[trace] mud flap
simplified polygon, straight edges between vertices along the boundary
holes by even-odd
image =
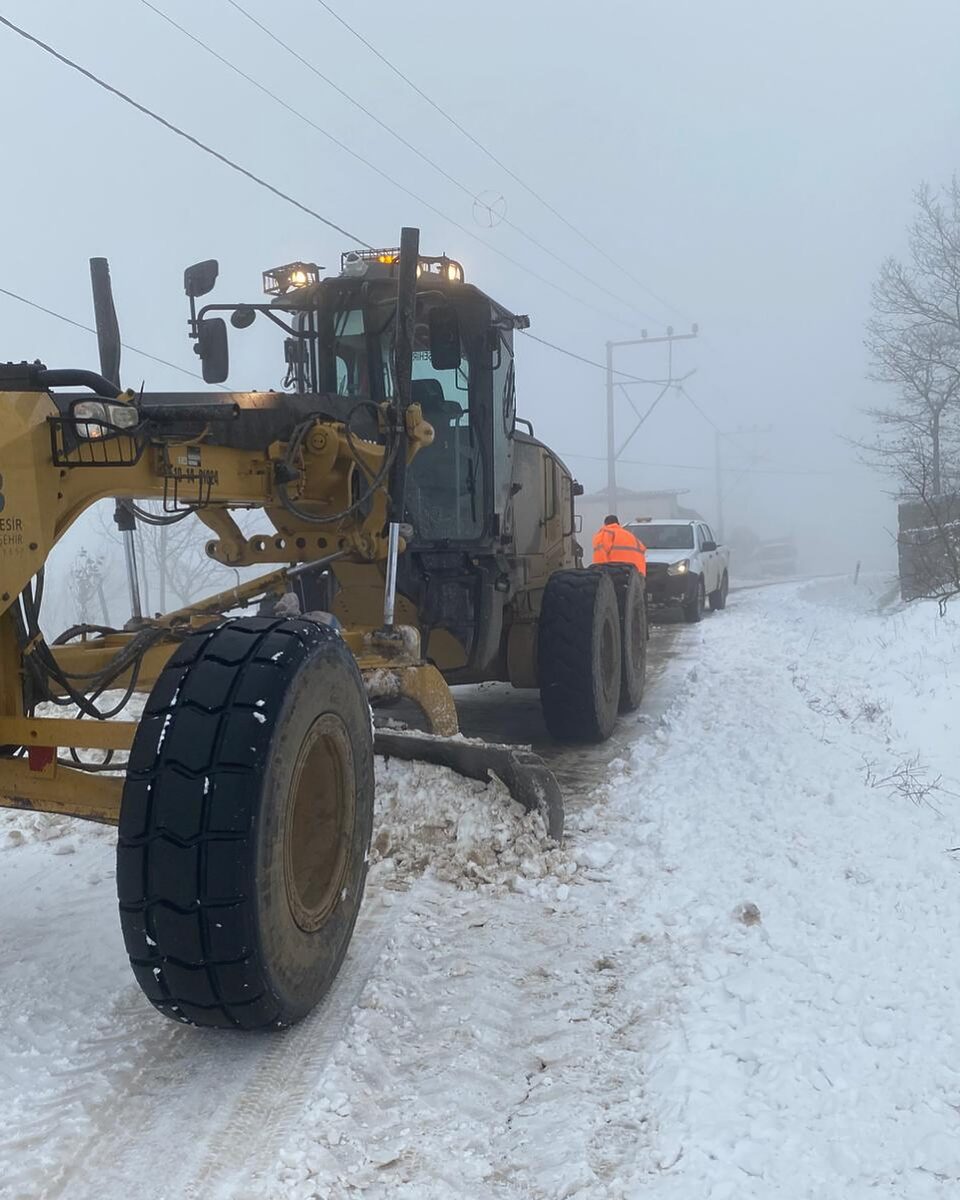
[[[563,796],[556,778],[540,757],[531,751],[517,747],[465,740],[443,738],[421,733],[390,730],[376,730],[374,738],[374,753],[387,758],[393,757],[408,761],[422,761],[449,768],[466,777],[487,783],[493,774],[504,783],[513,798],[528,812],[539,812],[542,816],[549,836],[558,842],[562,842],[564,826]]]

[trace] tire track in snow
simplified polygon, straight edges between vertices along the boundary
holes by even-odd
[[[241,1091],[210,1139],[213,1151],[191,1177],[182,1194],[188,1200],[209,1200],[228,1184],[225,1197],[237,1196],[242,1183],[250,1184],[272,1167],[276,1152],[288,1138],[292,1120],[304,1109],[333,1051],[346,1030],[367,983],[382,956],[405,904],[405,898],[369,917],[351,944],[353,951],[325,1000],[308,1018],[280,1038],[270,1047],[249,1088]]]
[[[404,902],[388,907],[375,899],[361,915],[348,955],[331,991],[309,1018],[287,1032],[252,1036],[225,1031],[194,1030],[165,1023],[142,1041],[133,1062],[112,1081],[111,1095],[90,1114],[96,1127],[45,1186],[13,1195],[50,1200],[101,1200],[104,1195],[122,1194],[130,1200],[208,1200],[232,1180],[223,1196],[235,1197],[240,1173],[248,1181],[253,1171],[270,1167],[272,1150],[287,1136],[290,1119],[306,1101],[334,1047],[342,1037],[365,986],[389,939]],[[153,1020],[137,992],[135,1009],[126,994],[122,1005],[127,1023]]]

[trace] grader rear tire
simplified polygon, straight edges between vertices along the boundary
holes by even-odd
[[[196,1025],[248,1029],[283,1027],[303,1018],[329,989],[344,957],[362,900],[373,811],[373,754],[369,708],[356,662],[336,631],[302,619],[243,618],[192,634],[175,654],[154,687],[132,747],[121,807],[117,868],[121,925],[134,973],[148,999],[166,1016]]]
[[[608,573],[589,570],[570,570],[553,573],[544,590],[538,629],[538,665],[542,711],[550,736],[561,742],[602,742],[612,734],[617,718],[621,685],[621,639],[619,613],[614,585]]]
[[[619,709],[621,714],[635,711],[641,704],[645,683],[648,634],[644,579],[631,564],[611,563],[594,565],[590,568],[607,573],[613,581],[616,593],[621,627],[621,683]]]

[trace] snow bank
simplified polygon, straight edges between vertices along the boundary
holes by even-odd
[[[960,844],[960,785],[953,776],[960,723],[960,632],[951,614],[941,621],[934,604],[879,616],[873,596],[845,585],[818,584],[739,599],[735,619],[703,626],[703,663],[665,724],[666,742],[653,763],[642,746],[634,750],[632,768],[645,770],[650,783],[644,806],[654,829],[633,854],[633,872],[649,880],[636,906],[654,926],[653,941],[674,959],[678,986],[674,1009],[660,1023],[646,1066],[646,1100],[657,1134],[647,1168],[659,1197],[788,1197],[792,1199],[953,1196],[960,1187],[960,1047],[958,1043],[960,882],[952,849]],[[614,804],[625,816],[626,777]]]
[[[672,706],[653,696],[636,734],[596,795],[571,798],[564,852],[496,785],[484,788],[422,764],[381,764],[369,887],[358,929],[330,1004],[282,1038],[234,1039],[183,1029],[154,1017],[133,986],[115,928],[111,832],[21,813],[0,814],[0,900],[4,908],[0,979],[0,1196],[69,1195],[71,1200],[155,1200],[158,1177],[171,1194],[215,1200],[647,1200],[946,1200],[960,1194],[960,947],[960,782],[955,750],[960,732],[960,623],[932,606],[885,607],[887,585],[820,582],[733,594],[727,611],[676,631],[675,652],[654,687],[674,693]],[[54,860],[60,843],[76,852]]]

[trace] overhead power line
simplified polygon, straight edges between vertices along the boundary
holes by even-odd
[[[808,476],[822,476],[835,475],[836,471],[770,467],[766,468],[744,467],[735,469],[740,474]],[[638,460],[620,459],[621,463],[646,467],[701,471],[712,473],[716,470],[712,465],[668,463]],[[559,452],[562,458],[566,458],[602,462],[606,462],[606,456]]]
[[[531,333],[527,330],[521,330],[523,336],[568,357],[606,372],[606,365],[579,354],[557,344]],[[613,374],[620,376],[626,380],[638,383],[652,383],[659,382],[628,374],[614,369]]]
[[[366,47],[372,54],[499,168],[591,248],[619,270],[636,285],[665,308],[689,321],[688,316],[655,292],[626,268],[621,260],[608,253],[592,238],[560,212],[554,205],[510,168],[487,146],[477,138],[442,106],[430,96],[362,34],[344,18],[325,0],[316,0],[319,5],[343,27]]]
[[[357,151],[229,59],[204,40],[187,29],[148,0],[140,0],[145,6],[201,49],[283,108],[287,112],[327,139],[341,150],[425,208],[467,236],[503,259],[524,273],[568,298],[610,319],[619,321],[632,328],[631,323],[595,305],[544,276],[483,239],[430,202],[398,181],[380,166]],[[301,61],[306,62],[296,51],[280,43]],[[261,24],[251,17],[255,24],[269,33]],[[245,15],[249,16],[239,5],[235,5]]]
[[[168,120],[95,74],[61,53],[47,43],[15,24],[6,17],[0,16],[0,23],[106,91],[175,134],[263,188],[294,206],[303,212],[368,249],[374,247],[336,223],[288,194]]]
[[[0,14],[0,24],[89,80],[101,88],[209,155],[256,183],[275,196],[368,249],[375,249],[372,244],[320,214],[169,121],[100,77]],[[505,258],[527,274],[575,300],[578,304],[594,307],[584,300],[527,268],[493,247],[488,247]],[[544,339],[527,334],[544,345],[567,356],[604,369],[602,365]],[[616,372],[624,378],[637,382],[647,382],[639,377]],[[476,237],[456,222],[450,221],[455,226],[472,237]],[[446,220],[451,220],[430,205],[425,205]],[[52,310],[45,310],[58,317]],[[421,203],[427,203],[414,196]]]
[[[471,196],[470,190],[438,163],[406,138],[332,79],[235,0],[227,0],[227,3],[264,34],[366,116],[396,139],[454,186]],[[172,24],[177,24],[147,0],[141,1]],[[182,32],[187,32],[177,25]]]
[[[721,432],[719,427],[716,423],[704,410],[681,384],[678,389],[696,411],[717,433]]]
[[[0,287],[0,293],[29,307],[94,336],[98,336],[95,329],[26,297],[8,289]],[[195,379],[202,380],[202,376],[196,373],[126,342],[121,342],[123,348],[142,357],[164,366]]]
[[[476,202],[477,192],[412,143],[403,135],[318,68],[315,64],[263,23],[236,0],[227,0],[228,4],[283,50],[424,162],[467,197],[472,203]],[[649,321],[658,322],[659,318],[637,307],[634,302],[621,296],[569,262],[557,259],[555,249],[547,246],[504,214],[502,222],[540,251],[550,255],[552,261],[561,262],[565,268],[596,289]],[[195,41],[200,41],[159,10],[148,0],[140,0],[150,9],[167,20]]]

